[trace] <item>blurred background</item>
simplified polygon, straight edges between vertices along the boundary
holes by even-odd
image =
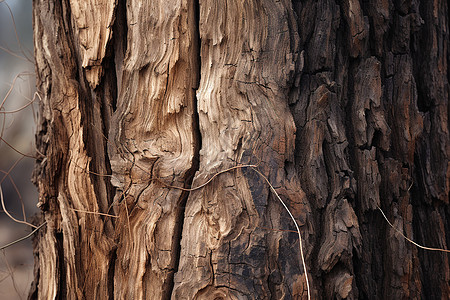
[[[29,234],[33,230],[30,226],[14,221],[11,217],[21,221],[30,221],[31,217],[37,212],[37,194],[36,189],[30,180],[35,160],[22,154],[34,156],[34,137],[39,100],[35,93],[35,77],[33,57],[32,18],[32,0],[0,0],[0,148],[0,195],[3,200],[0,209],[0,247]],[[0,299],[26,299],[33,276],[33,259],[31,243],[31,238],[0,251]],[[5,212],[5,207],[10,216]]]

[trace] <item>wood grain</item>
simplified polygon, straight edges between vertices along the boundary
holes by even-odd
[[[123,66],[121,87],[117,102],[117,108],[112,118],[110,135],[115,146],[109,148],[113,175],[112,181],[116,189],[115,203],[119,203],[118,212],[119,218],[116,225],[117,257],[114,276],[115,296],[119,298],[150,299],[160,299],[168,297],[177,265],[179,240],[186,193],[175,189],[169,189],[157,181],[150,181],[156,177],[171,185],[189,187],[198,157],[198,141],[196,135],[194,115],[196,109],[195,90],[198,85],[198,50],[193,1],[134,1],[127,3],[127,43]]]
[[[296,215],[305,226],[308,204],[295,174],[286,165],[293,162],[293,149],[295,138],[295,125],[288,109],[289,85],[293,80],[298,49],[297,28],[291,5],[287,0],[274,3],[270,1],[226,2],[202,1],[200,5],[201,79],[197,96],[202,145],[200,152],[200,167],[194,179],[193,186],[202,184],[212,173],[240,163],[258,162],[261,170],[289,204],[297,204]],[[298,257],[299,253],[292,244],[281,242],[289,235],[278,232],[269,233],[260,227],[287,227],[290,222],[280,219],[285,213],[270,195],[269,188],[259,176],[248,171],[238,170],[222,175],[202,190],[191,193],[187,202],[181,248],[180,268],[175,278],[174,298],[201,299],[210,298],[251,299],[264,298],[273,291],[275,298],[281,298],[290,293],[296,297],[304,292],[305,287],[300,264],[290,265],[280,252],[289,251],[292,257]],[[290,276],[277,283],[271,281],[270,274],[282,274],[281,265],[288,265],[292,268]],[[293,284],[298,280],[301,285],[294,289]],[[278,261],[279,265],[270,262]]]

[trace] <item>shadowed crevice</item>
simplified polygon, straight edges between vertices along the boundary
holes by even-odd
[[[186,172],[184,188],[192,188],[192,183],[196,173],[199,169],[200,161],[200,151],[202,144],[202,140],[200,128],[198,109],[198,103],[196,93],[200,83],[201,69],[200,45],[201,45],[199,26],[199,1],[192,1],[191,5],[188,9],[189,19],[191,25],[189,29],[192,31],[193,41],[193,51],[191,52],[193,64],[195,80],[192,89],[193,96],[192,131],[194,144],[194,148],[191,168]],[[181,253],[181,244],[185,214],[186,203],[191,193],[187,191],[182,191],[177,207],[177,214],[176,218],[177,222],[174,230],[173,247],[174,251],[173,256],[173,270],[169,276],[170,286],[163,298],[166,299],[171,299],[172,292],[174,287],[174,277],[179,268]]]
[[[112,300],[114,299],[114,282],[115,266],[117,257],[117,253],[116,249],[114,249],[111,254],[108,272],[108,298]]]

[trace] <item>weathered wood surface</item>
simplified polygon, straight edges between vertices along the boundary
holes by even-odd
[[[118,221],[116,225],[117,256],[114,275],[114,295],[119,299],[165,299],[169,297],[173,286],[173,276],[177,269],[181,229],[187,193],[177,189],[170,189],[151,178],[159,178],[168,184],[188,188],[198,164],[198,151],[200,144],[197,132],[195,90],[198,86],[198,39],[196,27],[194,6],[192,1],[147,1],[145,9],[139,9],[141,1],[129,2],[127,13],[127,49],[122,70],[122,82],[111,124],[111,136],[110,159],[113,173],[112,182],[116,189],[115,201],[119,204]]]
[[[280,195],[295,208],[295,214],[301,225],[305,225],[309,207],[293,168],[288,168],[294,161],[295,125],[288,107],[290,85],[294,79],[296,59],[299,54],[297,28],[294,12],[289,1],[255,1],[236,1],[228,2],[204,1],[200,2],[201,80],[197,94],[199,121],[202,143],[200,154],[200,165],[193,182],[194,186],[202,184],[214,173],[238,164],[259,164],[259,168],[278,189]],[[289,294],[296,298],[305,293],[306,287],[295,242],[288,239],[289,235],[267,229],[291,228],[287,214],[270,194],[269,188],[260,176],[251,170],[237,170],[223,175],[204,188],[190,194],[187,203],[182,237],[180,266],[175,278],[174,299],[223,299],[265,298],[271,295],[278,300]],[[286,278],[283,274],[287,268],[291,275]]]
[[[421,243],[448,249],[449,211],[449,191],[448,72],[448,4],[444,1],[386,1],[356,1],[303,1],[295,6],[299,19],[300,46],[305,52],[305,64],[300,82],[300,95],[292,110],[297,128],[296,167],[300,174],[301,183],[313,208],[319,261],[315,273],[321,275],[321,284],[316,283],[324,298],[337,294],[342,298],[367,298],[386,299],[413,298],[444,299],[450,296],[448,258],[447,254],[425,252],[412,246],[387,226],[375,206],[381,206],[398,229]],[[342,284],[342,277],[350,279],[351,288]]]
[[[306,299],[305,273],[299,257],[298,238],[290,218],[262,178],[250,168],[237,169],[220,175],[204,187],[191,192],[167,186],[198,187],[218,172],[240,164],[256,164],[294,214],[301,228],[312,295],[314,299],[446,299],[450,297],[450,271],[448,254],[427,252],[412,246],[387,225],[377,207],[383,208],[396,228],[423,245],[449,249],[450,216],[449,193],[450,188],[449,81],[449,34],[448,1],[361,1],[355,0],[295,1],[281,0],[220,1],[202,0],[115,1],[37,0],[33,5],[37,86],[42,98],[36,145],[40,154],[34,177],[39,189],[42,220],[48,222],[35,241],[36,269],[30,299]],[[112,213],[116,218],[88,212]]]

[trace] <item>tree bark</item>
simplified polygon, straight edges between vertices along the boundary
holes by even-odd
[[[45,226],[35,238],[35,277],[29,297],[36,299],[307,299],[306,270],[313,299],[449,299],[450,268],[447,253],[420,249],[405,240],[395,229],[419,243],[433,248],[450,248],[450,219],[449,64],[448,1],[268,0],[231,1],[191,0],[121,1],[35,0],[33,8],[37,86],[42,99],[37,135],[38,158],[34,178],[40,192],[39,205]],[[285,202],[300,226],[306,265],[301,262],[298,237],[294,224],[277,196]],[[389,226],[379,209],[383,210],[396,229]]]

